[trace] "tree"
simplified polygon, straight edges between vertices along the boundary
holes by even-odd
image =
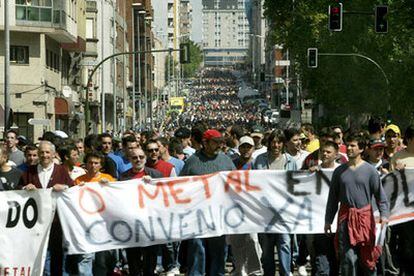
[[[304,97],[312,98],[318,103],[323,104],[328,114],[325,118],[334,116],[341,117],[348,115],[355,117],[368,113],[372,114],[385,115],[389,104],[395,117],[399,122],[407,123],[414,109],[414,102],[409,100],[414,83],[414,79],[409,77],[409,72],[414,68],[414,39],[412,35],[414,27],[412,16],[414,9],[414,2],[409,0],[387,0],[389,7],[389,32],[385,34],[376,34],[374,26],[374,15],[352,14],[345,13],[343,19],[343,30],[339,32],[330,32],[327,27],[328,19],[327,11],[329,3],[322,0],[285,1],[281,0],[265,0],[265,15],[269,21],[271,33],[269,39],[271,45],[280,44],[289,49],[290,54],[294,60],[294,68],[302,78],[303,90],[308,92]],[[370,57],[379,63],[386,73],[391,84],[388,87],[382,74],[373,64],[360,58],[348,57],[337,57],[319,56],[319,68],[315,69],[307,68],[306,50],[311,47],[317,47],[320,53],[359,53]],[[344,1],[344,11],[371,11],[381,1],[365,0]]]
[[[190,63],[188,64],[184,64],[183,67],[184,75],[183,73],[184,78],[190,78],[194,77],[202,62],[203,61],[202,52],[199,46],[193,42],[194,41],[189,40],[190,48]]]

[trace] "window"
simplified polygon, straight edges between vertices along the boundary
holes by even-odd
[[[11,46],[10,49],[10,62],[18,64],[29,64],[29,47],[27,46]]]
[[[89,39],[95,39],[95,29],[94,20],[91,18],[87,18],[86,21],[86,38]]]
[[[60,62],[59,55],[52,51],[48,50],[46,50],[46,64],[47,68],[56,71],[60,71]]]

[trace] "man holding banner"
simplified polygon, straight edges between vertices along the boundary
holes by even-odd
[[[188,274],[189,276],[206,274],[212,276],[224,276],[225,268],[226,244],[224,235],[219,237],[215,237],[202,239],[193,239],[188,241],[188,253],[187,257],[188,267]],[[187,161],[181,172],[181,176],[203,175],[210,174],[221,171],[230,171],[235,170],[235,166],[229,157],[220,152],[221,143],[223,138],[219,131],[211,129],[204,132],[202,142],[203,148],[192,155]],[[205,260],[209,260],[208,264]]]
[[[350,134],[346,139],[347,153],[349,160],[346,164],[340,165],[333,173],[326,210],[325,221],[325,233],[331,234],[331,226],[338,209],[338,203],[340,203],[340,208],[338,216],[338,224],[336,237],[338,244],[338,252],[340,263],[341,275],[376,275],[375,267],[378,258],[381,254],[381,248],[375,244],[375,221],[371,204],[372,197],[374,196],[381,216],[380,221],[383,228],[388,221],[389,211],[389,205],[378,174],[373,166],[363,160],[361,156],[366,146],[366,142],[365,138],[357,134]],[[363,267],[359,268],[358,260]]]
[[[287,276],[291,274],[291,239],[289,233],[272,234],[264,233],[259,235],[259,241],[263,251],[261,260],[265,276],[275,275],[276,271],[274,255],[274,248],[276,245],[278,253],[280,270],[280,275]],[[268,142],[267,152],[260,154],[256,159],[253,166],[254,169],[265,170],[282,170],[293,171],[297,170],[296,161],[289,155],[284,152],[284,143],[286,142],[286,138],[282,130],[276,129],[269,135]]]
[[[53,160],[56,153],[55,147],[50,141],[41,141],[39,145],[39,165],[30,166],[27,171],[22,176],[20,180],[19,186],[26,190],[46,189],[51,188],[57,192],[65,191],[68,187],[73,186],[73,181],[70,177],[66,169],[61,165],[54,164]],[[62,239],[62,230],[57,215],[56,215],[51,228],[48,249],[48,254],[45,266],[45,275],[62,275],[63,250]]]
[[[129,268],[129,275],[134,276],[145,275],[147,276],[154,275],[154,271],[156,267],[158,245],[151,246],[145,247],[126,248],[127,259]],[[154,169],[145,166],[147,157],[142,149],[138,148],[135,148],[128,151],[128,157],[132,165],[132,168],[128,170],[121,175],[121,180],[139,179],[147,177],[156,178],[161,178],[163,177],[162,173]]]

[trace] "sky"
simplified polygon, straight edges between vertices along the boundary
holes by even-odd
[[[202,0],[190,0],[190,2],[193,8],[193,13],[192,30],[191,37],[193,41],[197,43],[201,43],[202,39],[202,19],[201,21],[202,15]]]

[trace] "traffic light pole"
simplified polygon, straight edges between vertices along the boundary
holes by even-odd
[[[186,51],[182,49],[174,49],[168,48],[170,49],[151,50],[143,51],[123,52],[110,55],[105,58],[96,65],[95,65],[88,78],[87,85],[87,91],[85,97],[85,131],[87,135],[88,133],[88,125],[90,121],[90,112],[89,93],[89,88],[92,81],[93,76],[97,70],[104,62],[117,56],[126,55],[142,54],[151,53],[170,52],[179,51],[177,52]]]

